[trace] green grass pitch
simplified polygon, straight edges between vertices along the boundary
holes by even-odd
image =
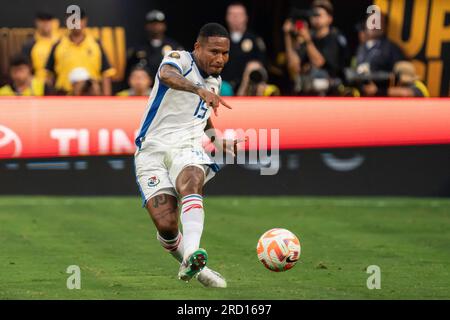
[[[202,244],[209,252],[209,266],[224,274],[228,281],[228,289],[206,289],[194,280],[187,284],[177,279],[178,267],[174,259],[162,249],[156,239],[156,231],[146,212],[140,208],[140,200],[136,197],[0,197],[0,299],[450,299],[450,201],[434,199],[380,198],[313,198],[291,197],[205,197],[206,218]],[[293,269],[283,273],[276,273],[266,270],[258,260],[255,252],[257,240],[262,233],[273,227],[287,228],[299,236],[302,246],[302,254],[299,262]],[[67,290],[66,285],[67,275],[66,270],[69,265],[78,265],[81,270],[81,290]],[[381,290],[369,290],[366,285],[367,277],[366,269],[370,264],[381,267]]]

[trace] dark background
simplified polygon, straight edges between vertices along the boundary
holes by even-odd
[[[203,0],[197,1],[121,0],[42,0],[38,1],[26,0],[16,0],[2,3],[2,9],[0,13],[0,27],[33,27],[34,16],[36,12],[42,10],[50,12],[62,19],[67,7],[72,4],[77,4],[86,10],[90,19],[89,24],[93,26],[124,26],[126,30],[127,46],[131,47],[141,42],[146,37],[143,28],[145,14],[152,9],[160,9],[166,13],[169,28],[168,35],[180,41],[186,49],[192,48],[194,40],[198,31],[203,24],[213,21],[224,23],[226,8],[232,1],[210,1]],[[250,27],[264,38],[268,47],[269,54],[272,58],[275,53],[283,49],[281,27],[292,6],[299,8],[307,8],[313,0],[247,0],[242,2],[247,6],[250,19]],[[352,46],[356,46],[357,39],[354,29],[354,25],[365,16],[366,8],[373,2],[369,0],[348,0],[344,1],[334,1],[336,14],[335,25],[347,35]]]
[[[129,48],[143,42],[145,38],[143,27],[145,14],[152,9],[160,9],[166,13],[168,24],[168,36],[177,40],[188,50],[192,49],[195,37],[200,27],[207,22],[215,21],[225,24],[224,20],[226,8],[232,1],[214,0],[185,1],[177,0],[168,1],[156,0],[67,0],[17,0],[13,1],[3,1],[0,13],[0,27],[33,27],[34,14],[41,9],[51,12],[61,19],[64,15],[66,8],[72,4],[77,4],[86,9],[90,18],[90,26],[122,26],[126,29],[127,47]],[[313,0],[245,0],[241,1],[247,6],[250,19],[250,28],[263,37],[266,43],[270,60],[274,62],[277,53],[284,50],[281,28],[284,20],[292,7],[301,8],[307,8]],[[358,41],[354,26],[366,16],[367,7],[372,4],[373,0],[331,0],[335,8],[335,25],[346,35],[354,54]],[[441,95],[449,96],[450,63],[444,63],[444,68],[441,86]],[[406,9],[405,26],[409,26],[414,0],[405,0]],[[450,57],[450,43],[444,43],[442,58]],[[409,28],[405,27],[403,36],[406,40],[409,36]],[[426,60],[423,51],[417,58],[423,61]],[[450,24],[450,15],[446,15],[446,25]]]

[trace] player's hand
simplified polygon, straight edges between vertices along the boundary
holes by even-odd
[[[208,107],[212,107],[216,116],[218,116],[218,109],[220,105],[222,105],[229,109],[233,108],[225,102],[221,97],[214,93],[202,88],[199,88],[198,92],[197,92],[199,96],[203,99]]]

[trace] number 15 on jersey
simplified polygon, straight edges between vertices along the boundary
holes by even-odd
[[[200,97],[200,101],[195,111],[194,116],[201,119],[204,119],[206,115],[206,113],[208,109],[206,106],[205,100],[204,102]]]

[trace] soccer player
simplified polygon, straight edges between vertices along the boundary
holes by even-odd
[[[226,287],[226,281],[220,274],[206,267],[208,257],[206,251],[199,246],[204,224],[203,186],[217,172],[218,167],[205,152],[202,146],[202,140],[205,130],[214,128],[209,118],[212,109],[216,115],[219,105],[232,108],[216,94],[220,92],[221,81],[220,74],[229,58],[230,39],[227,30],[219,24],[210,23],[201,27],[193,52],[179,51],[171,51],[164,58],[157,73],[155,82],[136,142],[135,166],[137,180],[143,199],[143,205],[148,211],[157,229],[157,238],[163,247],[181,263],[178,276],[182,281],[188,281],[195,277],[206,287]],[[235,151],[237,140],[232,144],[222,142],[222,151],[227,152],[223,147],[230,145]],[[178,200],[181,208],[180,218],[183,231],[183,235],[179,230]],[[220,139],[215,139],[216,147],[221,144]]]

